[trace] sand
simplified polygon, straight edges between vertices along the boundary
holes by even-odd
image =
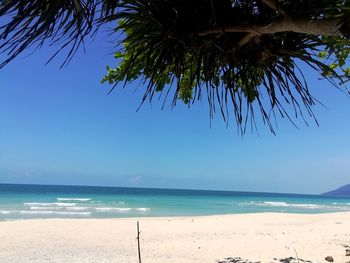
[[[48,219],[13,221],[6,221],[0,222],[0,263],[49,262],[81,263],[88,262],[116,262],[120,263],[129,262],[137,263],[136,221],[140,220],[141,234],[141,246],[143,263],[192,262],[216,262],[228,257],[239,257],[252,261],[275,262],[279,259],[289,257],[297,257],[314,262],[327,262],[323,259],[327,256],[333,256],[335,262],[344,263],[350,261],[350,257],[345,257],[345,247],[350,245],[350,213],[340,213],[309,215],[293,214],[264,213],[258,214],[225,215],[196,217],[104,219]]]

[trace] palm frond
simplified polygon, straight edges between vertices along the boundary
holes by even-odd
[[[41,47],[46,41],[50,44],[60,44],[61,48],[68,48],[68,54],[66,59],[63,64],[67,62],[74,54],[80,45],[83,44],[85,37],[89,35],[95,25],[97,20],[104,21],[99,18],[113,14],[118,4],[118,0],[35,0],[31,1],[25,0],[0,0],[0,18],[4,21],[0,27],[0,51],[8,56],[5,60],[0,63],[0,68],[4,66],[25,50],[34,45]]]

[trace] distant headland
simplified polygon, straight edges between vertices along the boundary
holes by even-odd
[[[322,194],[322,195],[329,196],[337,196],[350,197],[350,184],[348,184],[343,186],[342,186],[336,189]]]

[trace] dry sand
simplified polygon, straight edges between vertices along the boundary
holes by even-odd
[[[140,220],[141,234],[141,243],[143,263],[192,262],[216,262],[228,257],[240,257],[251,261],[272,262],[277,262],[275,258],[296,257],[296,251],[299,258],[316,262],[325,262],[324,257],[333,255],[335,262],[344,263],[350,261],[350,257],[345,256],[345,245],[350,246],[350,213],[338,213],[311,215],[265,213],[261,214],[226,215],[198,217],[106,219],[47,219],[0,222],[0,263],[51,262],[79,263],[90,262],[116,262],[120,263],[129,262],[137,263],[136,221]]]

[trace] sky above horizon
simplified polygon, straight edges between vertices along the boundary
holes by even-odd
[[[86,44],[86,55],[81,50],[65,68],[59,69],[63,55],[46,65],[46,61],[57,49],[45,47],[31,55],[27,53],[19,57],[0,71],[0,183],[56,184],[201,189],[271,192],[306,193],[317,194],[333,189],[350,182],[350,148],[349,129],[350,99],[326,81],[318,79],[317,74],[303,67],[313,93],[327,108],[317,105],[314,109],[320,128],[311,119],[309,128],[299,119],[297,129],[286,119],[278,118],[277,137],[270,133],[266,127],[259,125],[259,134],[249,132],[242,138],[233,122],[227,127],[218,113],[211,124],[205,101],[197,103],[189,109],[180,102],[173,110],[169,105],[161,111],[162,102],[145,103],[137,113],[143,90],[142,84],[137,90],[135,85],[117,88],[108,96],[110,86],[99,84],[107,65],[114,65],[112,39],[103,33]]]

